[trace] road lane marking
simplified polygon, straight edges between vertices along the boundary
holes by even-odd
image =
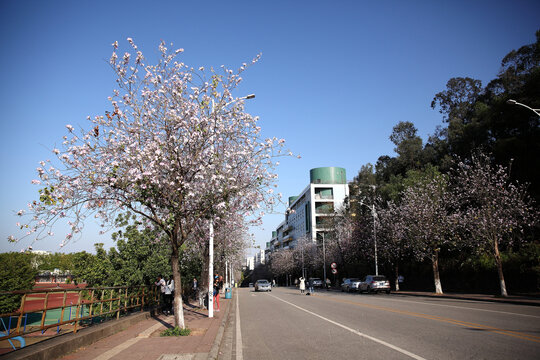
[[[405,315],[423,318],[472,328],[484,330],[491,332],[509,336],[540,343],[540,336],[532,335],[516,331],[502,329],[486,325],[468,322],[455,319],[441,317],[439,316],[394,309],[380,306],[367,304],[327,297],[328,300],[339,302],[380,310]]]
[[[410,357],[414,359],[421,360],[426,360],[426,359],[418,355],[412,353],[399,347],[379,339],[360,332],[354,329],[348,327],[344,325],[315,313],[282,299],[274,295],[269,295],[276,299],[281,301],[292,306],[309,314],[317,317],[328,322],[351,332],[357,335],[378,343],[401,353]]]
[[[415,303],[419,304],[446,307],[471,310],[476,311],[491,312],[525,317],[540,318],[540,316],[532,315],[528,314],[524,314],[509,312],[494,310],[475,308],[460,306],[444,304],[431,303],[427,302],[407,300],[402,299],[390,298],[385,298],[385,300],[401,302]],[[481,302],[484,303],[491,303],[489,302]]]
[[[239,295],[240,295],[238,291],[236,291],[236,359],[239,360],[243,360],[242,345],[243,347],[242,340],[240,322],[239,301]]]

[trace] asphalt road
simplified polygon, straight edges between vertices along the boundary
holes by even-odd
[[[408,297],[395,294],[351,294],[336,292],[319,291],[313,296],[301,295],[298,290],[286,288],[274,288],[272,292],[264,293],[254,292],[252,288],[240,288],[232,305],[232,312],[225,331],[224,340],[230,346],[219,354],[221,359],[401,359],[540,359],[540,307],[438,298]]]

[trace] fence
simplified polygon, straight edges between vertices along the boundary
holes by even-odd
[[[121,315],[138,310],[142,311],[159,304],[160,297],[156,287],[139,286],[135,287],[120,286],[120,287],[85,288],[27,290],[4,292],[0,292],[0,298],[11,297],[21,297],[19,310],[9,313],[0,314],[0,343],[8,342],[12,349],[7,348],[8,352],[17,348],[12,341],[20,341],[20,347],[24,347],[30,336],[34,342],[40,341],[33,335],[42,335],[49,329],[56,327],[56,331],[43,339],[63,333],[72,332],[76,333],[81,327],[87,326],[110,319],[118,319]],[[0,346],[0,354],[6,351],[6,346]]]

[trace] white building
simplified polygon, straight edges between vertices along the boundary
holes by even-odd
[[[263,250],[261,250],[257,252],[254,257],[254,263],[255,267],[262,264],[265,264],[265,251]]]
[[[247,257],[246,260],[245,265],[246,269],[250,270],[254,270],[255,266],[255,258],[253,257]]]
[[[272,233],[272,239],[267,244],[266,252],[271,252],[280,249],[294,248],[298,243],[299,239],[304,238],[313,241],[322,241],[323,235],[328,229],[326,224],[340,207],[342,207],[345,199],[349,196],[349,190],[346,178],[346,173],[345,169],[337,167],[324,167],[320,168],[315,168],[310,170],[310,184],[297,196],[289,197],[289,208],[283,222]]]

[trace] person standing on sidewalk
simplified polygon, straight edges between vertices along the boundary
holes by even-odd
[[[216,311],[220,311],[220,307],[219,298],[221,288],[220,285],[219,276],[216,274],[214,279],[213,292],[214,307],[216,308],[217,307]]]
[[[168,280],[166,283],[165,294],[164,292],[165,298],[165,312],[168,316],[172,313],[173,309],[172,302],[173,304],[174,290],[175,290],[174,283],[172,276],[169,276]]]
[[[194,300],[196,300],[197,296],[198,282],[196,278],[193,278],[193,283],[192,287],[193,295]]]
[[[161,287],[160,288],[160,307],[162,311],[165,303],[165,293],[166,283],[162,276],[160,275],[159,275],[156,282],[155,281],[155,286]]]
[[[303,293],[304,295],[305,287],[305,279],[304,277],[300,277],[299,280],[299,287],[302,295]]]

